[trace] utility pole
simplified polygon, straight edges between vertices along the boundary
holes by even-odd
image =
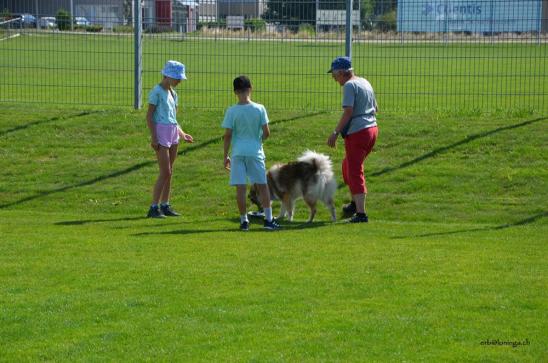
[[[134,3],[134,71],[134,109],[141,109],[142,89],[142,11],[141,0],[135,0]]]
[[[353,4],[352,0],[346,0],[346,28],[345,51],[345,55],[350,58],[352,57],[352,26],[353,28],[352,19],[352,8]]]
[[[36,25],[37,29],[40,29],[39,12],[38,4],[38,0],[35,0],[35,9]]]
[[[73,30],[74,30],[74,15],[73,0],[70,0],[70,29]]]
[[[319,13],[319,0],[316,0],[315,5],[316,12],[315,17],[316,17],[315,22],[315,27],[316,37],[319,31],[319,25],[318,21]]]

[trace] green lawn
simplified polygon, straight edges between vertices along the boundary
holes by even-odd
[[[238,231],[238,215],[232,187],[222,166],[221,111],[185,109],[183,128],[195,136],[196,144],[184,146],[175,167],[172,203],[183,213],[182,219],[152,220],[144,219],[157,169],[149,146],[143,111],[120,109],[82,109],[3,105],[0,122],[0,361],[246,361],[269,362],[467,361],[490,362],[517,361],[539,362],[547,360],[547,194],[546,115],[531,112],[381,114],[379,142],[366,164],[370,221],[367,225],[331,224],[326,208],[320,208],[315,224],[306,226],[307,208],[299,201],[296,218],[279,232],[267,233],[255,222],[247,234]],[[270,112],[272,136],[266,143],[267,164],[292,160],[308,147],[331,155],[339,181],[342,144],[333,150],[324,145],[339,113]],[[517,347],[485,345],[486,340],[530,343]],[[347,192],[342,186],[337,193],[337,211],[347,199]]]
[[[441,110],[474,111],[508,110],[547,112],[548,108],[548,45],[526,43],[490,43],[485,39],[472,43],[403,43],[383,42],[382,38],[378,41],[353,44],[353,60],[356,71],[370,80],[379,97],[381,110],[404,112]],[[344,42],[293,41],[210,39],[193,38],[169,39],[162,35],[152,35],[143,40],[143,105],[149,89],[160,80],[160,70],[167,59],[178,59],[187,65],[188,78],[184,103],[190,107],[223,109],[232,101],[231,80],[242,72],[250,75],[258,98],[272,110],[337,110],[340,106],[340,89],[326,73],[333,57],[344,54]],[[31,33],[0,42],[0,101],[47,103],[133,106],[133,40],[131,36],[50,34]]]

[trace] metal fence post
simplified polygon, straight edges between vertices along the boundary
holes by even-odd
[[[542,21],[542,2],[540,1],[539,0],[537,9],[538,13],[538,22],[537,41],[537,45],[540,45],[541,43],[541,39]],[[545,4],[548,6],[548,3]]]
[[[346,27],[345,50],[345,55],[350,58],[352,57],[352,26],[353,28],[352,19],[352,13],[353,1],[351,0],[346,0]]]
[[[70,0],[70,28],[72,32],[74,29],[74,11],[73,0]]]
[[[142,89],[142,11],[141,0],[134,0],[134,109],[141,109]]]

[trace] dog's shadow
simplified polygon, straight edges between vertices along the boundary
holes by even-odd
[[[289,230],[306,229],[322,227],[334,224],[336,222],[315,221],[311,222],[298,222],[294,221],[290,222],[283,218],[281,219],[275,219],[278,221],[282,228],[281,230]],[[251,224],[263,224],[263,217],[254,217],[250,215],[249,218]]]
[[[287,222],[290,224],[285,224],[282,222],[281,224],[283,228],[290,230],[308,229],[328,226],[334,224],[334,222],[326,222],[321,221],[317,222],[304,222],[300,223],[294,222]]]
[[[227,233],[265,233],[265,231],[262,227],[263,223],[263,218],[250,218],[250,227],[249,231],[243,232],[236,227],[227,229],[223,227],[219,228],[191,229],[181,229],[157,232],[143,232],[132,234],[136,237],[142,237],[154,235],[183,235],[220,232]],[[308,223],[306,222],[290,222],[283,220],[280,221],[281,228],[273,233],[282,233],[285,231],[291,231],[323,227],[336,224],[333,222],[327,222],[321,221]],[[234,223],[235,227],[239,225],[239,219],[235,218],[226,219]]]

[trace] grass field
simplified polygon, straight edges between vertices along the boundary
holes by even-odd
[[[384,111],[478,110],[484,111],[513,109],[523,111],[548,111],[548,45],[522,42],[490,43],[486,40],[473,43],[455,42],[449,43],[383,42],[382,38],[378,41],[353,44],[353,61],[357,72],[370,80],[382,102],[381,106]],[[257,95],[270,109],[335,110],[339,108],[339,90],[326,72],[333,57],[344,54],[344,42],[289,41],[252,39],[248,41],[225,39],[170,39],[159,35],[147,37],[143,40],[144,94],[159,80],[159,72],[167,59],[178,59],[186,64],[188,75],[186,105],[194,107],[223,109],[231,100],[230,84],[235,75],[246,73],[252,77]],[[133,106],[133,45],[131,36],[48,34],[31,33],[0,42],[0,101]]]
[[[81,109],[3,105],[0,120],[0,361],[174,361],[325,362],[418,361],[538,362],[547,360],[547,197],[548,163],[546,151],[547,115],[527,112],[475,113],[380,114],[380,140],[366,164],[370,222],[366,225],[331,224],[323,207],[312,225],[303,225],[308,213],[302,202],[297,205],[296,221],[273,233],[263,232],[258,222],[247,235],[239,232],[234,194],[222,165],[221,111],[188,110],[180,118],[186,131],[194,135],[196,144],[183,146],[175,170],[172,204],[184,214],[179,219],[153,220],[144,219],[157,169],[149,146],[143,111],[120,109]],[[334,151],[324,144],[338,113],[270,112],[272,136],[264,145],[269,164],[291,160],[307,148],[330,154],[337,168],[344,153],[340,143]],[[337,210],[348,197],[343,187],[337,193]],[[527,343],[523,345],[486,345],[494,341]]]

